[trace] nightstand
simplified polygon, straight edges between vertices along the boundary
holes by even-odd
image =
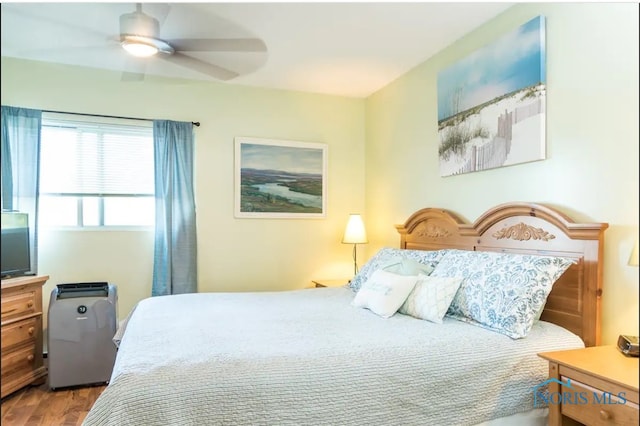
[[[349,283],[350,279],[315,279],[317,280],[312,280],[312,284],[317,288],[332,287],[340,287],[345,285]]]
[[[614,346],[598,346],[581,349],[540,353],[539,356],[549,361],[548,399],[549,403],[549,426],[580,423],[586,425],[638,425],[639,417],[639,358],[625,356]]]

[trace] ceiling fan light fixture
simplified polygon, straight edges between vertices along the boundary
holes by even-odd
[[[158,53],[159,51],[158,47],[150,43],[146,43],[138,40],[137,41],[127,40],[126,39],[121,42],[122,47],[129,53],[137,57],[150,57]]]

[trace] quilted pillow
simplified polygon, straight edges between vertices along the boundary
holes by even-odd
[[[371,276],[362,286],[355,296],[352,305],[357,307],[366,308],[372,311],[383,318],[388,318],[394,315],[413,289],[418,279],[418,276],[407,276],[390,273],[381,269],[374,272]]]
[[[565,272],[574,261],[568,258],[507,253],[449,250],[430,275],[436,277],[464,277],[459,289],[446,315],[468,322],[474,323],[516,339],[525,337],[530,330],[538,313],[543,307],[555,281]]]
[[[367,281],[372,274],[377,270],[388,266],[399,259],[409,259],[431,267],[435,267],[439,260],[443,257],[447,250],[432,251],[416,250],[410,250],[395,248],[387,248],[381,249],[368,261],[362,267],[353,279],[349,282],[349,286],[355,293],[359,290],[363,283]]]
[[[419,275],[419,280],[405,302],[400,308],[398,312],[417,318],[441,324],[446,313],[455,296],[463,278],[435,277],[431,276]]]

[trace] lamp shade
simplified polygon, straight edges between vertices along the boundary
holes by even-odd
[[[342,241],[342,243],[349,244],[361,244],[368,243],[365,227],[362,219],[359,214],[350,214],[349,219],[347,223]]]
[[[635,244],[628,263],[631,266],[639,266],[639,255],[638,250],[639,252],[638,244],[638,240],[636,240]]]

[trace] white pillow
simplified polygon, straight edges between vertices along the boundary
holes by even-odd
[[[399,275],[378,268],[361,287],[355,296],[352,305],[357,307],[366,308],[384,318],[388,318],[395,314],[400,307],[404,302],[416,284],[419,276],[409,276]]]
[[[428,276],[420,274],[416,285],[398,312],[417,318],[441,324],[446,313],[454,298],[463,278],[437,277]]]

